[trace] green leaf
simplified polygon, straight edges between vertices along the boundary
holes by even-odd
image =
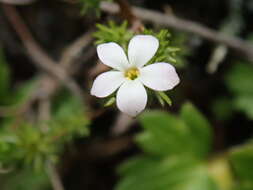
[[[234,168],[235,175],[239,180],[239,182],[240,186],[244,189],[249,189],[247,190],[253,189],[253,163],[252,165],[253,159],[253,141],[250,141],[250,142],[244,145],[234,148],[230,153],[230,159],[232,164],[233,170]]]
[[[174,158],[166,159],[168,158],[163,159],[155,158],[150,156],[148,157],[137,157],[127,162],[120,167],[119,171],[123,178],[120,182],[116,187],[116,190],[167,190],[165,189],[174,190],[217,190],[217,187],[208,175],[206,167],[202,164],[193,160],[189,159],[180,159]]]
[[[252,86],[253,76],[253,69],[252,65],[244,63],[236,63],[231,69],[226,76],[226,80],[225,81],[228,87],[233,94],[234,96],[233,100],[233,104],[232,104],[235,110],[238,110],[243,112],[247,115],[249,119],[253,119],[253,90]]]
[[[242,111],[248,116],[248,118],[253,120],[253,95],[251,96],[247,96],[241,95],[243,96],[239,96],[234,99],[234,105],[235,109]]]
[[[230,70],[226,76],[225,81],[228,87],[231,91],[233,93],[236,95],[242,95],[249,96],[247,95],[253,96],[253,90],[252,86],[253,76],[253,66],[249,64],[245,63],[237,63],[233,65],[233,66]]]
[[[190,103],[187,103],[183,105],[183,106],[180,113],[181,117],[188,127],[189,127],[191,135],[195,138],[192,138],[192,142],[196,148],[196,153],[200,156],[207,156],[210,150],[211,146],[212,133],[210,124],[204,116]]]
[[[157,155],[170,156],[182,156],[193,157],[197,159],[201,159],[207,156],[210,149],[211,139],[211,133],[210,126],[207,121],[191,104],[187,103],[183,107],[181,111],[181,119],[171,114],[165,112],[157,111],[151,111],[143,113],[140,118],[140,122],[144,129],[146,130],[137,136],[137,141],[140,146],[147,152]]]

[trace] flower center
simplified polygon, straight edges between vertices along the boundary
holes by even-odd
[[[140,73],[138,69],[136,68],[132,68],[128,69],[125,73],[125,77],[130,80],[133,80],[137,78],[138,77]]]

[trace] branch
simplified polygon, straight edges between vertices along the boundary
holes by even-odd
[[[0,0],[0,2],[9,4],[18,5],[24,5],[29,4],[37,0]]]
[[[175,16],[167,15],[164,14],[159,12],[136,7],[132,7],[133,12],[136,16],[144,21],[150,22],[161,25],[174,28],[175,29],[191,33],[196,34],[211,41],[213,41],[217,43],[223,44],[239,52],[248,59],[248,60],[253,61],[253,46],[243,40],[242,40],[238,38],[225,35],[216,31],[212,29],[210,29],[198,23],[191,21],[179,18]],[[114,3],[106,2],[102,2],[100,6],[102,10],[111,14],[115,14],[119,13],[120,9],[118,5]]]
[[[82,92],[78,86],[67,74],[65,70],[58,66],[56,62],[49,57],[33,38],[33,37],[20,16],[14,7],[10,5],[2,5],[3,9],[7,18],[12,25],[15,30],[22,41],[35,65],[42,69],[59,80],[60,82],[68,88],[77,96],[82,97]]]
[[[49,161],[48,160],[47,167],[47,172],[51,181],[52,185],[54,190],[64,190],[64,187],[61,181],[60,176],[59,176],[57,171],[54,165]]]
[[[70,66],[74,60],[78,57],[83,49],[92,43],[93,39],[92,36],[93,30],[90,31],[81,36],[67,47],[65,48],[64,52],[63,52],[60,60],[60,64],[64,67],[70,67]]]

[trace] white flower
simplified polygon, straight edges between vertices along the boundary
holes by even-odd
[[[143,110],[147,103],[147,93],[144,86],[156,91],[166,91],[175,87],[180,81],[175,69],[172,65],[163,62],[151,64],[147,66],[144,66],[155,54],[159,46],[159,42],[158,39],[150,35],[135,35],[130,41],[128,48],[128,59],[124,51],[118,44],[111,42],[98,45],[97,50],[98,56],[102,63],[114,69],[114,70],[102,73],[95,80],[91,89],[91,94],[100,98],[107,97],[118,89],[116,96],[116,103],[118,108],[123,112],[131,116],[135,116]]]

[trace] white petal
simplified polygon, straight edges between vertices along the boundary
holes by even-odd
[[[91,89],[91,95],[93,95],[100,98],[108,96],[114,92],[122,83],[126,80],[122,72],[116,71],[110,71],[103,73],[98,76],[97,77],[94,81],[93,85]]]
[[[175,68],[170,64],[166,63],[155,63],[144,67],[141,69],[140,70],[140,75],[139,80],[146,86],[154,90],[160,91],[164,91],[169,90],[175,87],[180,81],[180,80],[177,73],[176,72]]]
[[[129,44],[128,49],[128,54],[129,62],[133,65],[138,66],[136,67],[141,67],[147,63],[155,54],[159,46],[159,42],[158,39],[150,35],[136,35],[136,36],[132,38]]]
[[[124,51],[118,44],[111,42],[110,43],[106,43],[98,45],[97,48],[97,52],[98,56],[102,63],[108,66],[121,71],[128,67],[129,65],[126,55]]]
[[[128,80],[122,84],[117,93],[116,101],[117,105],[117,106],[122,112],[127,114],[131,116],[135,116],[141,112],[145,107],[147,103],[147,94],[145,89],[141,82],[137,80]]]

